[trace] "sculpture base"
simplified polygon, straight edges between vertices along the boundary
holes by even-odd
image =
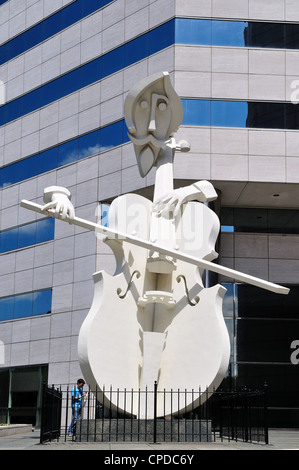
[[[76,441],[89,442],[184,442],[212,442],[211,420],[186,419],[156,419],[156,429],[154,419],[145,420],[141,419],[109,419],[87,420],[83,419],[77,423]]]

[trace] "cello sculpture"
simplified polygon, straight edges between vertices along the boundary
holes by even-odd
[[[215,245],[219,230],[219,219],[206,203],[217,199],[217,193],[210,182],[200,181],[183,188],[173,189],[173,160],[175,151],[187,152],[190,146],[184,141],[177,143],[173,137],[183,119],[182,104],[171,83],[168,72],[158,73],[139,82],[127,95],[124,108],[129,137],[133,143],[140,173],[143,178],[156,166],[156,171],[153,201],[136,194],[127,194],[117,197],[110,206],[107,227],[77,218],[70,200],[70,194],[66,188],[52,187],[44,189],[44,206],[22,200],[22,206],[103,234],[115,256],[116,268],[114,275],[101,271],[94,274],[95,291],[92,305],[79,333],[78,348],[79,362],[86,381],[91,387],[103,393],[101,400],[118,409],[130,410],[137,415],[141,405],[136,398],[133,408],[112,393],[105,396],[104,389],[139,390],[151,389],[156,381],[158,390],[215,390],[224,378],[229,363],[230,343],[222,312],[222,304],[226,289],[219,284],[212,287],[204,287],[204,274],[206,269],[279,293],[288,294],[288,289],[212,263],[217,256]],[[157,416],[166,416],[172,412],[180,413],[181,407],[167,401],[160,404],[158,393]],[[181,406],[185,412],[203,402],[206,395],[195,398],[190,394]]]

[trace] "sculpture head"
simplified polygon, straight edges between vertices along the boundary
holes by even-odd
[[[156,163],[160,149],[166,145],[170,140],[174,132],[176,132],[182,121],[183,117],[183,109],[181,101],[179,97],[172,86],[168,72],[160,72],[142,80],[133,87],[128,94],[125,101],[124,108],[125,120],[129,131],[128,135],[133,143],[141,176],[144,177]]]

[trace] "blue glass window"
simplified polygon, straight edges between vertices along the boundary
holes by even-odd
[[[184,125],[237,127],[241,127],[283,129],[299,129],[299,109],[291,103],[251,102],[241,101],[229,101],[217,100],[213,101],[196,99],[183,99],[184,116],[183,123]]]
[[[101,79],[102,77],[102,59],[101,57],[92,61],[82,66],[82,70],[80,80],[80,87],[82,88],[91,84]]]
[[[79,138],[79,159],[85,158],[85,157],[96,154],[100,152],[100,130],[98,130],[91,133],[85,135]]]
[[[44,290],[31,292],[8,297],[0,298],[0,321],[11,320],[19,318],[23,318],[38,315],[46,314],[51,312],[52,294],[52,289],[46,289]]]
[[[0,253],[2,253],[33,245],[54,239],[54,229],[55,223],[53,218],[47,218],[28,224],[23,225],[12,229],[5,230],[0,233]]]
[[[49,104],[67,95],[120,70],[126,66],[130,65],[174,43],[175,22],[172,20],[149,32],[109,52],[98,58],[93,60],[42,86],[18,98],[7,103],[1,107],[0,120],[0,126],[19,118],[23,115],[31,112]]]
[[[224,46],[245,47],[245,31],[248,26],[248,22],[228,21],[217,21],[213,20],[211,23],[212,29],[211,44],[214,46]]]
[[[44,106],[53,102],[61,98],[60,84],[59,79],[57,79],[42,86],[41,89],[41,105]],[[35,108],[38,109],[38,106]]]
[[[101,129],[97,130],[52,148],[44,151],[15,163],[9,165],[0,169],[0,188],[8,186],[31,177],[51,170],[78,160],[95,154],[126,142],[129,140],[127,133],[124,133],[124,122],[120,121]]]
[[[33,315],[39,315],[46,314],[51,312],[52,291],[53,290],[50,289],[46,290],[33,292]]]
[[[145,57],[149,55],[149,34],[145,34],[129,42],[125,45],[125,66],[129,66],[132,64],[137,62]]]
[[[36,238],[36,223],[30,223],[32,224],[28,224],[18,227],[18,239],[17,248],[21,248],[32,245],[35,242]]]
[[[152,54],[162,50],[167,47],[175,43],[175,21],[169,21],[154,29],[149,33],[150,39],[150,48],[149,53]]]
[[[233,101],[211,101],[211,125],[215,126],[232,127],[246,127],[246,122],[248,114],[248,103],[240,101],[241,102]]]
[[[36,235],[35,244],[41,243],[47,241],[52,240],[54,239],[55,223],[55,222],[53,218],[48,218],[38,221],[36,224]]]
[[[59,89],[59,97],[65,96],[81,88],[81,68],[78,68],[66,74],[59,78],[56,82],[58,83]]]
[[[37,175],[39,174],[39,155],[35,155],[18,162],[18,176],[21,176],[24,180]]]
[[[58,167],[58,153],[59,147],[54,147],[52,148],[44,151],[40,153],[39,158],[39,174],[49,171]],[[1,169],[0,171],[0,176],[1,174]]]
[[[111,125],[105,127],[101,129],[101,133],[100,142],[101,151],[105,151],[109,149],[122,144],[123,143],[124,121],[119,121]]]
[[[105,77],[118,71],[125,67],[125,46],[121,46],[116,49],[115,49],[108,53],[103,56],[102,57],[102,76]]]
[[[184,115],[183,124],[187,125],[206,126],[211,125],[211,102],[208,100],[184,99],[182,101],[184,111]]]
[[[4,252],[13,250],[17,248],[18,233],[18,229],[16,228],[4,231],[0,233],[0,252]]]
[[[59,146],[58,166],[62,166],[75,161],[78,159],[78,139],[74,139]]]
[[[211,21],[209,20],[195,19],[191,19],[177,18],[175,25],[175,39],[176,43],[183,44],[190,44],[211,45],[212,32]]]
[[[11,40],[7,42],[0,47],[0,65],[24,52],[30,48],[35,46],[73,24],[88,15],[98,10],[114,0],[77,0],[60,10]],[[0,0],[0,5],[6,1],[8,0]]]
[[[14,307],[14,297],[7,297],[5,298],[0,299],[0,321],[10,320],[13,319]]]
[[[100,206],[100,220],[97,222],[101,225],[107,227],[109,226],[108,216],[109,212],[110,204],[101,203]]]
[[[33,293],[26,293],[28,294],[23,294],[15,296],[14,301],[14,319],[32,316],[33,306]]]

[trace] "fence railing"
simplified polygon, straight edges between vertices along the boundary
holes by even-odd
[[[43,424],[43,435],[50,439],[59,438],[65,440],[69,439],[70,424],[74,419],[71,439],[78,441],[101,442],[114,441],[140,441],[161,442],[169,441],[182,442],[205,442],[228,439],[238,441],[268,443],[267,406],[265,390],[253,391],[246,390],[222,391],[181,390],[159,391],[155,385],[152,390],[121,390],[117,389],[89,390],[81,409],[77,416],[73,415],[71,405],[71,388],[60,391],[60,411],[57,410],[59,399],[54,399],[50,394],[43,408],[42,418]],[[57,418],[61,416],[59,429],[57,429]],[[198,405],[190,408],[190,402]],[[177,409],[182,410],[178,414]]]
[[[54,386],[50,387],[43,383],[42,413],[41,420],[40,443],[42,443],[56,439],[60,438],[61,430],[61,421],[62,401],[62,397],[63,395],[60,389],[55,389]]]

